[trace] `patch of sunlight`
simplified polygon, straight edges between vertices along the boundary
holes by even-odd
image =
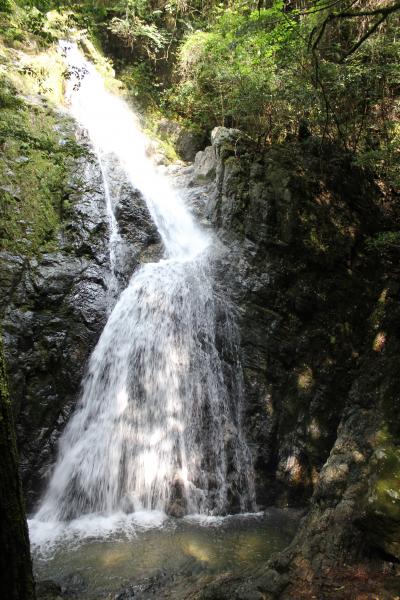
[[[126,547],[116,547],[105,551],[100,557],[100,562],[103,567],[113,567],[120,564],[125,562],[131,558],[131,550],[128,546]]]
[[[374,339],[373,343],[372,348],[375,352],[381,352],[383,349],[385,345],[386,341],[386,332],[382,331],[378,332]]]
[[[271,398],[270,394],[267,394],[265,398],[265,409],[268,416],[271,417],[274,415],[274,409]]]
[[[376,485],[376,490],[381,500],[385,499],[387,503],[388,502],[395,504],[400,501],[400,493],[398,489],[394,489],[393,484],[398,482],[398,478],[394,477],[392,478],[388,478],[379,480]]]
[[[183,544],[183,549],[184,553],[194,558],[200,562],[210,563],[214,558],[209,548],[198,541],[194,540],[193,541],[185,542]]]
[[[316,467],[314,465],[311,470],[311,479],[312,483],[314,486],[318,483],[319,479],[319,473]]]
[[[59,105],[63,104],[64,89],[63,91],[64,73],[65,68],[60,56],[56,50],[53,48],[36,55],[30,55],[22,52],[18,52],[18,68],[9,71],[9,78],[14,85],[24,96],[38,95],[44,98],[54,105]]]
[[[384,288],[378,300],[379,303],[384,304],[386,301],[387,300],[388,288]]]
[[[332,201],[332,195],[327,189],[321,191],[321,193],[317,196],[316,201],[320,206],[327,206],[331,205]]]
[[[386,444],[386,443],[391,441],[391,437],[388,430],[387,425],[386,425],[376,433],[376,443],[382,444]]]
[[[295,483],[300,483],[302,479],[303,469],[301,464],[299,460],[296,456],[292,455],[287,458],[284,468],[284,472],[289,476],[291,481]]]
[[[364,462],[365,458],[365,457],[362,453],[357,450],[354,450],[352,454],[353,458],[356,463],[360,463]]]
[[[321,431],[318,423],[314,417],[309,424],[307,428],[307,430],[312,440],[318,440],[321,436]]]
[[[303,371],[298,374],[297,381],[297,385],[298,389],[304,391],[308,391],[312,388],[314,384],[314,380],[313,373],[311,368],[306,366],[303,370]]]
[[[310,230],[309,240],[306,241],[307,245],[309,246],[318,253],[325,253],[329,250],[329,246],[322,240],[322,235],[320,236],[318,231],[316,227],[312,227]]]
[[[344,463],[340,463],[342,464],[338,464],[328,465],[324,470],[324,477],[327,482],[342,481],[346,479],[348,475],[349,470],[349,466]]]

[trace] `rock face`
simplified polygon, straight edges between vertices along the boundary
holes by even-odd
[[[315,583],[317,576],[370,556],[400,561],[400,484],[399,421],[400,292],[399,249],[395,244],[375,244],[386,230],[400,227],[399,210],[375,185],[372,179],[351,164],[351,158],[336,148],[310,138],[261,150],[242,138],[239,131],[217,128],[212,135],[212,146],[196,155],[195,164],[183,174],[190,188],[188,199],[199,216],[205,193],[209,194],[208,217],[226,247],[216,262],[219,284],[238,306],[246,398],[244,421],[256,471],[258,503],[310,507],[291,546],[250,582],[234,583],[231,594],[225,581],[223,593],[233,598],[301,598],[300,580],[319,597],[329,597]],[[0,266],[3,293],[1,304],[6,354],[18,430],[22,474],[31,507],[54,457],[56,441],[74,407],[88,356],[96,342],[117,294],[140,263],[160,256],[160,241],[142,200],[112,164],[106,167],[121,239],[115,255],[115,274],[118,284],[114,295],[109,293],[110,265],[106,203],[98,165],[82,158],[67,193],[70,206],[57,251],[32,260],[3,253]],[[170,512],[177,515],[184,513],[178,480]],[[225,597],[217,584],[202,597]]]
[[[111,179],[109,183],[121,237],[116,253],[116,277],[119,283],[113,297],[109,290],[110,277],[109,228],[103,184],[99,167],[93,159],[82,158],[77,162],[75,172],[66,191],[68,198],[68,213],[65,217],[63,231],[59,233],[58,250],[37,259],[14,256],[3,252],[0,259],[0,276],[3,295],[0,301],[6,355],[11,394],[16,420],[22,479],[28,502],[28,509],[32,509],[54,458],[57,440],[75,405],[88,358],[99,337],[118,291],[123,288],[135,268],[149,256],[153,256],[160,252],[160,243],[155,228],[142,198],[124,179],[123,175],[112,165],[118,188]]]
[[[276,595],[288,584],[289,577],[283,582],[277,575],[294,569],[310,582],[317,573],[372,552],[382,552],[393,559],[399,559],[400,511],[399,423],[395,415],[399,413],[400,357],[399,248],[392,245],[377,253],[372,242],[385,229],[399,226],[398,208],[382,195],[369,176],[351,165],[350,158],[338,150],[311,138],[301,143],[289,143],[261,151],[239,137],[237,131],[220,128],[213,133],[213,147],[195,158],[200,172],[194,175],[194,182],[211,155],[215,156],[215,187],[209,205],[209,216],[228,250],[220,265],[220,279],[239,306],[246,393],[246,413],[244,417],[256,469],[259,504],[310,505],[309,513],[286,556],[276,563]],[[292,589],[287,598],[303,597]]]
[[[190,162],[194,160],[197,152],[204,148],[206,144],[206,136],[202,133],[197,132],[186,129],[183,126],[176,122],[164,118],[160,120],[158,127],[158,133],[162,139],[173,143],[179,156],[185,161]]]

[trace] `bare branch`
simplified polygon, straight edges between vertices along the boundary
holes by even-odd
[[[345,18],[356,18],[368,16],[375,16],[380,15],[380,17],[369,29],[352,47],[340,60],[339,62],[343,62],[343,60],[352,54],[361,46],[364,41],[370,37],[387,18],[387,17],[400,9],[400,0],[391,5],[371,10],[357,11],[344,11],[337,13],[332,13],[328,15],[322,24],[317,36],[312,46],[312,51],[315,52],[324,34],[328,24],[335,20]],[[312,39],[315,33],[316,29],[314,28],[310,35],[309,46],[310,47]]]
[[[383,22],[387,18],[387,14],[381,16],[381,18],[377,20],[374,24],[345,54],[339,61],[340,64],[347,58],[355,52],[362,44],[365,41],[372,35]]]
[[[352,12],[343,12],[335,14],[335,18],[349,18],[367,16],[375,16],[379,14],[387,16],[392,13],[400,9],[400,3],[399,1],[391,5],[371,10]]]

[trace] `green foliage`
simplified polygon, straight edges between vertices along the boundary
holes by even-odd
[[[173,100],[182,112],[190,111],[191,117],[195,120],[199,119],[206,128],[228,121],[254,135],[272,136],[277,124],[277,119],[284,120],[289,128],[292,117],[289,112],[286,99],[282,93],[282,69],[294,51],[296,40],[291,26],[285,20],[275,23],[280,14],[280,1],[270,9],[252,12],[245,15],[234,9],[227,10],[218,18],[215,24],[209,32],[196,32],[188,36],[180,50],[179,61],[180,82]]]
[[[167,38],[165,34],[159,30],[155,24],[148,24],[138,17],[134,15],[130,15],[122,19],[123,18],[114,17],[111,22],[109,29],[130,48],[133,48],[135,44],[142,43],[145,48],[148,55],[151,58],[155,56],[155,52],[165,46],[167,42]]]
[[[1,79],[0,108],[0,248],[23,254],[35,254],[55,248],[57,234],[65,214],[65,189],[67,179],[75,158],[81,156],[84,151],[68,132],[68,122],[64,127],[60,127],[60,117],[55,115],[52,110],[41,106],[29,105],[17,96],[17,92],[5,78]]]
[[[297,3],[304,8],[284,12],[282,1],[276,0],[269,9],[251,10],[235,4],[216,14],[214,21],[205,29],[187,34],[180,48],[176,73],[176,83],[165,95],[166,103],[179,114],[207,129],[219,124],[232,125],[242,129],[257,141],[270,142],[297,136],[302,125],[313,135],[334,140],[353,153],[357,164],[374,170],[393,187],[399,186],[400,129],[398,125],[400,113],[398,53],[398,19],[395,14],[388,18],[376,34],[366,39],[358,49],[345,57],[369,26],[368,16],[344,22],[332,20],[332,25],[323,24],[335,8],[322,9],[331,3]],[[352,3],[352,11],[362,10],[363,6],[359,1]],[[350,4],[344,0],[337,5],[337,12]],[[374,0],[369,0],[369,8],[375,8]]]
[[[119,78],[126,86],[130,93],[131,98],[137,103],[140,102],[140,108],[147,111],[157,106],[156,100],[159,93],[159,89],[160,85],[155,78],[151,68],[149,64],[143,61],[136,64],[130,65],[124,68],[119,74]]]
[[[9,0],[0,0],[0,12],[7,13],[11,11],[13,9]]]
[[[400,231],[387,231],[385,232],[381,232],[374,236],[366,240],[366,245],[369,250],[376,252],[382,256],[386,255],[394,250],[399,251],[400,249]]]

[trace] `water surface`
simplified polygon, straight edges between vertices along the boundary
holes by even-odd
[[[34,568],[37,580],[51,579],[59,583],[65,592],[78,599],[89,600],[104,598],[114,598],[117,593],[128,586],[137,586],[141,590],[146,582],[156,581],[158,586],[164,579],[171,587],[171,579],[176,587],[176,597],[186,588],[198,584],[208,576],[232,573],[236,576],[254,569],[266,562],[273,554],[287,546],[293,537],[298,523],[298,513],[293,511],[272,509],[263,514],[241,515],[222,518],[189,517],[182,519],[166,519],[161,526],[155,517],[154,526],[149,521],[141,525],[137,521],[126,533],[115,531],[105,538],[93,536],[79,542],[71,535],[67,541],[60,542],[46,555],[46,548],[34,550]]]

